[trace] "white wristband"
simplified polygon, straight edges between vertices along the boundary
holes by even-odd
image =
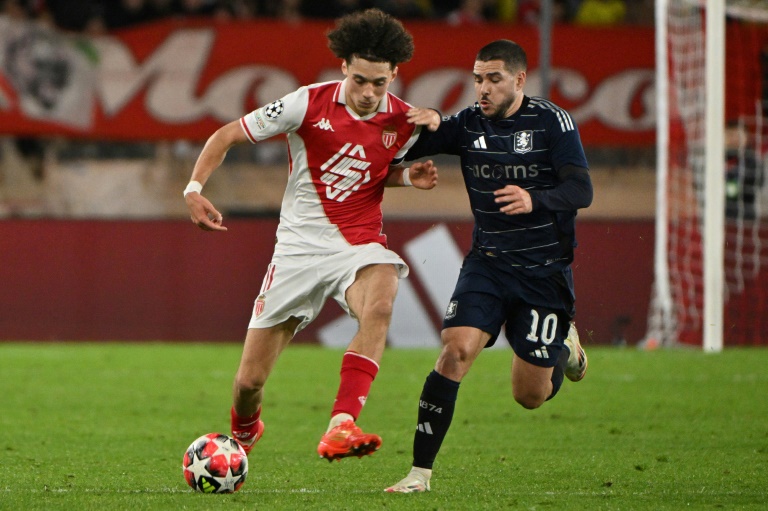
[[[188,194],[192,192],[201,193],[203,187],[202,184],[197,181],[194,181],[194,180],[189,182],[183,193],[184,197]]]
[[[402,175],[404,186],[412,186],[412,182],[411,182],[409,173],[410,169],[409,167],[403,170],[403,174]]]

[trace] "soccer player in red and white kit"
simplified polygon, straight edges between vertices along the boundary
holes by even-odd
[[[400,165],[407,150],[414,144],[421,128],[407,122],[409,105],[387,91],[397,74],[398,64],[410,60],[413,52],[413,39],[398,20],[375,8],[341,17],[327,35],[330,49],[340,59],[344,80],[307,85],[222,127],[209,138],[196,163],[184,195],[193,222],[204,230],[225,231],[221,213],[199,192],[233,145],[247,141],[253,143],[281,134],[287,134],[291,170],[282,204],[274,254],[255,302],[238,371],[234,379],[230,429],[248,453],[263,434],[262,403],[264,386],[279,356],[292,338],[315,318],[328,298],[334,298],[359,324],[359,329],[349,344],[341,362],[341,379],[328,427],[317,448],[318,454],[329,461],[346,457],[368,455],[380,448],[380,436],[365,433],[355,424],[378,370],[385,345],[399,279],[408,276],[408,266],[397,254],[387,249],[382,227],[381,203],[385,186],[409,186],[431,190],[437,183],[437,170],[431,161],[418,162],[405,169]]]

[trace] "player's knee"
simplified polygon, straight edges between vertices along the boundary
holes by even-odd
[[[542,392],[538,389],[529,389],[531,388],[521,389],[513,388],[513,394],[515,401],[525,408],[528,409],[535,409],[541,406],[546,400],[548,396],[545,392]]]
[[[444,346],[438,359],[436,367],[440,374],[460,382],[469,370],[474,359],[472,350],[468,346],[458,343],[449,343]]]
[[[393,308],[393,301],[385,298],[380,298],[375,301],[365,308],[365,317],[370,321],[388,323],[391,319]]]
[[[465,365],[471,358],[471,351],[469,347],[463,344],[454,342],[448,344],[443,347],[441,359],[442,358],[454,365]]]

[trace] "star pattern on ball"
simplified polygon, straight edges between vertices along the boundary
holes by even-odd
[[[192,463],[186,468],[193,473],[196,474],[210,475],[207,468],[208,459],[202,459],[198,457],[196,453],[192,453]]]
[[[235,486],[240,478],[233,476],[230,468],[225,477],[212,477],[220,484],[220,488],[218,490],[220,493],[225,492],[233,492],[236,490]]]

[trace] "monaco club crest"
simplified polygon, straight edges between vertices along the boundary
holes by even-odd
[[[393,146],[397,139],[397,132],[393,130],[385,129],[382,134],[382,141],[385,147],[388,149]]]
[[[264,294],[260,294],[257,298],[254,308],[254,314],[256,317],[260,316],[264,309],[265,303],[265,296]]]

